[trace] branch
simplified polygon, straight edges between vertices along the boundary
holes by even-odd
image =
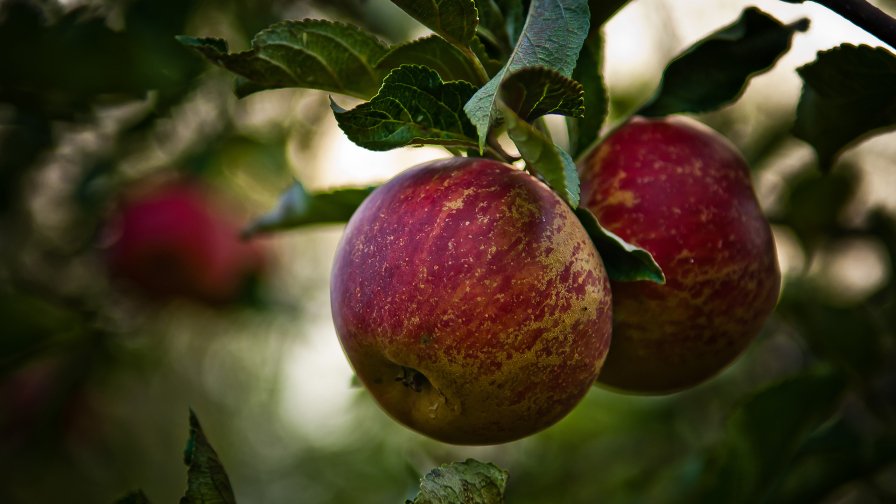
[[[811,0],[826,7],[863,29],[896,50],[896,19],[864,0]],[[802,3],[806,0],[782,0],[789,3]]]

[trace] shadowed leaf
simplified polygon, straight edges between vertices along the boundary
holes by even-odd
[[[817,60],[797,70],[803,79],[803,89],[797,112],[794,135],[812,145],[818,155],[820,167],[827,170],[842,150],[875,133],[896,128],[896,55],[883,48],[845,44],[838,47],[818,54]]]
[[[792,36],[797,31],[806,31],[810,22],[804,19],[790,25],[785,25],[755,7],[746,8],[737,21],[699,41],[673,60],[665,69],[659,87],[652,98],[641,109],[638,114],[648,116],[660,116],[686,112],[704,112],[714,110],[735,101],[743,92],[750,78],[769,70],[790,47]]]
[[[580,118],[571,118],[567,119],[570,141],[570,152],[573,158],[577,158],[587,150],[589,146],[598,140],[599,133],[608,112],[608,98],[601,70],[603,53],[602,38],[598,32],[589,36],[582,47],[577,64],[573,73],[573,78],[582,84],[584,95],[584,116]]]
[[[602,259],[609,278],[615,281],[649,281],[660,284],[665,284],[665,277],[661,269],[650,253],[627,242],[617,235],[600,225],[596,217],[590,210],[581,207],[576,209],[576,214],[598,251]]]
[[[470,40],[475,35],[478,22],[476,7],[473,0],[434,0],[430,1],[410,0],[392,0],[392,2],[421,23],[429,28],[455,46],[466,47]]]
[[[322,20],[302,20],[277,23],[258,33],[252,41],[252,50],[229,54],[227,43],[221,39],[181,36],[177,39],[184,45],[194,48],[212,62],[238,75],[237,94],[242,97],[261,90],[288,87],[312,88],[366,99],[375,94],[382,80],[382,73],[374,66],[388,51],[387,47],[375,37],[354,26]]]
[[[477,82],[479,77],[468,58],[459,50],[437,35],[433,35],[393,47],[377,64],[377,68],[384,71],[389,71],[405,64],[419,65],[428,67],[436,71],[443,81],[461,80],[472,83]]]

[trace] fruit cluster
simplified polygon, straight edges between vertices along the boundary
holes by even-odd
[[[596,247],[570,207],[538,179],[509,165],[477,157],[442,160],[413,167],[374,191],[351,218],[336,254],[331,283],[332,313],[341,344],[360,380],[389,414],[412,429],[439,440],[459,444],[492,444],[514,440],[544,429],[569,413],[595,382],[617,390],[638,393],[663,393],[684,389],[710,378],[730,363],[752,341],[776,303],[780,280],[772,235],[752,189],[748,167],[736,149],[720,135],[699,124],[679,118],[653,119],[634,118],[614,131],[581,161],[582,205],[594,213],[603,227],[651,253],[665,274],[666,284],[610,281]]]

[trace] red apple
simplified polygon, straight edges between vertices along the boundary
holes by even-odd
[[[613,132],[581,162],[582,205],[593,211],[602,225],[629,242],[649,251],[667,276],[665,286],[649,282],[613,283],[614,316],[613,343],[598,382],[618,390],[646,393],[666,393],[690,387],[712,377],[734,360],[757,334],[774,307],[779,293],[780,276],[772,234],[755,197],[746,163],[733,145],[710,128],[683,118],[648,119],[634,118]]]
[[[115,215],[107,230],[107,240],[111,242],[106,255],[106,262],[112,276],[123,280],[151,298],[162,299],[182,297],[212,304],[221,304],[236,301],[252,277],[261,273],[265,265],[265,253],[258,244],[240,241],[238,223],[216,206],[215,202],[197,185],[178,181],[156,187],[126,201]]]
[[[336,254],[331,281],[332,314],[341,344],[357,375],[386,412],[410,428],[441,441],[458,444],[492,444],[510,441],[535,433],[564,417],[584,396],[598,374],[609,344],[611,320],[610,287],[601,261],[587,234],[569,207],[544,184],[524,172],[507,165],[485,159],[457,158],[430,162],[408,170],[374,191],[350,220]]]

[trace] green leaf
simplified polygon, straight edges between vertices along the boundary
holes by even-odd
[[[603,42],[600,32],[595,32],[586,39],[579,56],[577,64],[573,73],[573,78],[581,84],[584,90],[584,117],[567,119],[570,141],[570,152],[575,159],[587,151],[589,147],[598,140],[599,133],[608,112],[608,98],[602,74]]]
[[[404,65],[390,72],[377,95],[370,101],[348,111],[343,109],[330,100],[338,125],[353,142],[369,150],[382,151],[414,144],[450,145],[468,147],[475,147],[475,131],[463,111],[463,105],[475,91],[473,85],[463,81],[443,82],[436,71],[422,66]]]
[[[490,127],[497,117],[497,103],[499,88],[506,76],[525,67],[542,66],[555,70],[565,77],[570,77],[575,66],[580,50],[588,31],[589,21],[588,6],[586,0],[532,0],[522,33],[504,67],[467,102],[463,108],[478,132],[478,144],[481,152],[483,150]]]
[[[243,52],[229,53],[227,43],[221,39],[181,36],[177,39],[184,45],[194,48],[212,62],[242,77],[237,84],[237,94],[241,97],[260,90],[288,87],[312,88],[366,99],[375,94],[382,80],[382,73],[374,66],[388,51],[387,47],[375,37],[354,26],[322,20],[280,21],[259,33],[252,40],[252,49]]]
[[[843,44],[836,48],[819,53],[816,61],[797,69],[804,83],[794,128],[794,135],[808,142],[816,150],[822,169],[828,169],[840,152],[870,135],[896,127],[896,55],[883,48]]]
[[[121,498],[116,501],[116,504],[151,504],[148,498],[142,490],[138,490],[128,494]]]
[[[543,67],[527,67],[508,75],[501,85],[501,100],[524,120],[530,122],[546,114],[556,114],[582,118],[584,114],[584,93],[582,85],[572,79],[563,76],[551,69]]]
[[[580,190],[578,174],[574,161],[564,150],[558,147],[540,131],[517,115],[512,109],[501,103],[501,111],[505,119],[509,137],[514,143],[527,165],[527,169],[534,174],[542,178],[549,187],[561,196],[573,209],[579,205]]]
[[[430,471],[421,481],[419,494],[412,500],[408,500],[406,504],[501,504],[505,502],[504,495],[508,477],[508,473],[491,463],[483,463],[470,458],[463,462],[456,462],[443,465]]]
[[[269,213],[257,219],[243,232],[243,236],[247,238],[258,234],[291,229],[306,225],[326,223],[340,223],[347,222],[357,208],[376,187],[356,188],[348,188],[319,193],[308,193],[300,182],[296,181],[281,197],[277,207]]]
[[[594,31],[598,29],[618,11],[627,4],[631,0],[589,0],[589,4],[591,16],[591,30]]]
[[[470,43],[470,47],[474,54],[481,63],[489,76],[494,76],[500,71],[504,64],[499,60],[493,58],[488,52],[479,36],[475,36]]]
[[[793,34],[797,31],[805,31],[810,23],[806,18],[787,26],[754,7],[746,8],[737,21],[699,41],[673,60],[664,71],[661,82],[653,97],[641,109],[638,114],[648,116],[661,116],[685,112],[704,112],[714,110],[734,101],[742,94],[750,78],[769,70],[790,47]]]
[[[649,252],[627,242],[617,235],[600,225],[595,215],[589,210],[583,207],[576,208],[576,214],[598,251],[602,259],[609,278],[615,281],[649,281],[661,284],[665,284],[665,277],[661,269]]]
[[[717,464],[706,471],[699,498],[691,502],[755,503],[763,501],[809,435],[823,425],[837,410],[847,383],[841,375],[825,370],[814,370],[781,381],[754,394],[735,410],[726,425],[726,436],[717,453]]]
[[[478,30],[479,34],[485,37],[503,51],[509,51],[515,41],[510,38],[507,29],[507,24],[500,7],[495,0],[475,0],[475,4],[479,20]]]
[[[434,0],[430,1],[412,0],[393,0],[391,1],[421,23],[429,28],[452,44],[459,47],[466,47],[475,34],[478,23],[478,17],[474,0]]]
[[[184,462],[188,467],[188,480],[186,494],[180,499],[180,504],[232,504],[236,502],[229,479],[215,451],[209,443],[202,430],[194,411],[190,410],[190,436],[184,454]]]
[[[418,65],[428,67],[436,71],[444,81],[461,80],[472,83],[479,81],[479,76],[469,59],[459,50],[437,35],[430,36],[392,47],[389,51],[376,65],[380,71],[389,71],[405,64]]]
[[[523,4],[523,0],[494,0],[502,14],[504,19],[505,28],[511,48],[518,41],[522,32],[526,17],[526,8]]]

